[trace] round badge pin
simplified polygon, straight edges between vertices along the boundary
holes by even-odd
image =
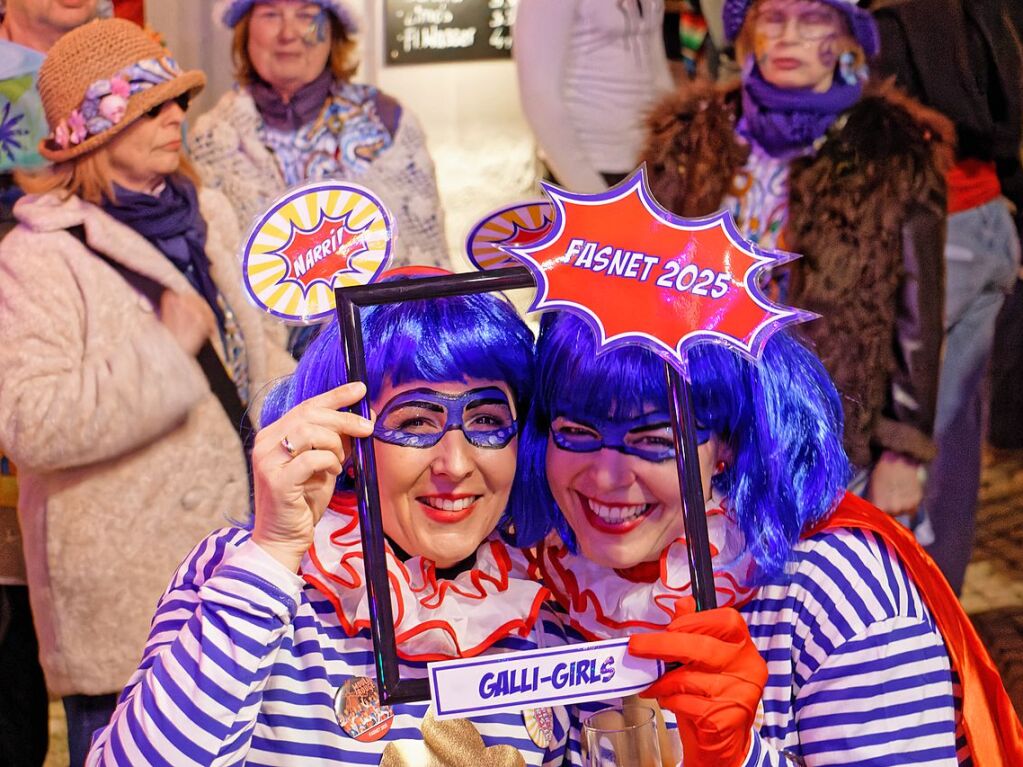
[[[392,707],[380,705],[376,682],[367,677],[353,677],[345,682],[337,691],[334,701],[334,710],[340,726],[349,737],[361,742],[371,742],[379,740],[385,736],[391,728],[394,717]]]
[[[502,245],[528,246],[540,240],[549,230],[554,218],[553,207],[550,202],[535,201],[520,203],[493,211],[478,221],[471,230],[466,240],[466,255],[476,268],[484,271],[521,264],[518,260],[501,249]]]
[[[542,707],[523,711],[523,721],[531,740],[540,748],[545,749],[549,747],[554,737],[554,718],[552,709],[548,707]]]
[[[252,228],[242,254],[242,269],[245,288],[254,303],[269,314],[294,324],[313,324],[329,318],[335,310],[334,288],[368,284],[387,268],[391,255],[394,232],[394,220],[381,202],[368,190],[355,184],[336,182],[306,184],[291,190],[277,200]]]

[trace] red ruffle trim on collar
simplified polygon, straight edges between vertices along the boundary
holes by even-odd
[[[621,572],[594,563],[580,555],[573,555],[558,542],[541,544],[531,558],[527,571],[535,577],[539,577],[566,611],[571,625],[590,640],[612,638],[639,631],[661,631],[674,616],[676,600],[692,595],[685,537],[673,541],[662,553],[658,563],[645,563],[635,579],[627,572]],[[718,604],[722,606],[736,606],[748,600],[754,590],[746,585],[752,570],[752,558],[744,552],[741,531],[722,508],[712,506],[707,512]]]
[[[477,549],[475,565],[450,580],[436,578],[436,564],[418,555],[402,563],[387,544],[386,554],[398,655],[406,660],[428,662],[480,655],[498,641],[509,636],[527,637],[534,628],[543,604],[551,593],[540,584],[511,575],[526,570],[525,556],[496,539],[488,539]],[[301,575],[333,604],[342,629],[350,636],[369,629],[368,599],[364,576],[364,560],[358,517],[352,496],[337,494],[315,529],[314,542],[302,564]]]

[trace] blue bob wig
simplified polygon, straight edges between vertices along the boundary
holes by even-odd
[[[533,387],[533,335],[508,301],[496,294],[478,294],[380,305],[364,308],[362,313],[369,395],[371,400],[377,396],[385,383],[395,386],[414,381],[432,382],[465,381],[470,378],[494,380],[507,383],[515,399],[520,420],[528,407]],[[297,404],[345,383],[344,362],[339,328],[336,322],[328,322],[305,351],[292,376],[282,381],[267,396],[260,415],[263,426],[271,423]]]
[[[734,459],[714,480],[716,489],[730,499],[756,567],[755,582],[762,583],[781,573],[802,531],[826,516],[844,490],[851,471],[842,445],[843,417],[839,396],[821,364],[809,350],[785,332],[776,333],[768,343],[757,365],[724,346],[710,343],[697,346],[688,353],[696,420],[727,444]],[[593,332],[584,322],[564,312],[544,316],[537,348],[537,382],[533,403],[520,437],[519,471],[509,510],[515,528],[515,542],[521,546],[532,546],[554,529],[574,551],[575,540],[552,496],[545,476],[548,436],[553,417],[564,411],[577,417],[628,418],[639,415],[645,406],[668,407],[664,364],[653,352],[637,347],[620,348],[597,357]]]

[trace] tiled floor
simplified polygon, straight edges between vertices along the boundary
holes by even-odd
[[[1018,712],[1023,716],[1023,451],[987,456],[981,492],[976,547],[973,560],[967,572],[962,602],[988,646],[1003,675],[1003,680]],[[45,767],[63,767],[67,765],[66,730],[62,706],[58,702],[51,705],[51,747]]]
[[[1023,717],[1023,451],[987,456],[981,491],[976,544],[972,561],[967,572],[962,601],[1002,673],[1003,681],[1018,713]]]

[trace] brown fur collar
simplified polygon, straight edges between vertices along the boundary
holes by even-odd
[[[683,216],[696,217],[717,212],[734,176],[746,161],[749,149],[734,133],[740,107],[738,86],[721,87],[705,82],[688,83],[660,102],[647,117],[648,133],[641,160],[646,163],[655,197],[667,208]],[[955,133],[949,121],[906,96],[890,81],[868,82],[862,99],[833,125],[826,137],[827,151],[836,156],[853,151],[855,156],[843,163],[842,172],[861,170],[868,176],[901,174],[913,189],[926,182],[931,168],[944,172],[953,160],[950,149]]]
[[[944,215],[944,171],[951,162],[952,127],[943,117],[904,96],[890,82],[869,83],[860,101],[833,124],[814,154],[790,163],[788,220],[783,237],[785,248],[803,255],[795,267],[790,303],[823,315],[803,328],[842,393],[846,406],[846,445],[853,463],[866,464],[871,458],[871,440],[879,424],[895,362],[894,351],[896,295],[903,272],[902,226],[916,206],[927,206]],[[706,216],[719,210],[735,175],[748,158],[748,146],[738,139],[734,129],[740,102],[737,88],[723,89],[704,84],[685,87],[658,105],[648,119],[648,141],[643,154],[654,196],[670,210],[686,217]],[[929,451],[926,433],[905,450],[922,455]],[[928,256],[938,260],[928,268],[942,269],[940,252]]]

